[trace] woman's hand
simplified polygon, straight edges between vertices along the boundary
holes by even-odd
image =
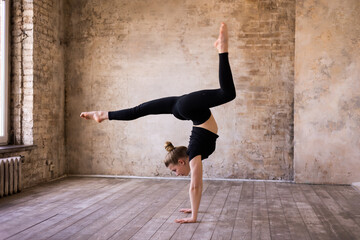
[[[176,219],[175,222],[178,223],[195,223],[196,221],[196,219],[192,218],[186,218],[182,219]]]
[[[185,208],[184,209],[180,209],[179,211],[185,213],[190,213],[193,211],[191,209]]]

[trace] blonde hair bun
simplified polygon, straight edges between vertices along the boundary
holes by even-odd
[[[170,152],[174,150],[175,148],[171,142],[167,141],[164,146],[167,151]]]

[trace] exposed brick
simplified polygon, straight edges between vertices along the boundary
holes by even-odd
[[[21,144],[36,144],[38,148],[30,152],[20,153],[25,156],[25,162],[23,166],[23,182],[26,187],[63,175],[65,171],[64,121],[51,114],[51,112],[55,106],[58,111],[63,111],[64,107],[63,101],[58,107],[48,103],[53,101],[53,98],[57,98],[64,99],[64,90],[58,88],[64,84],[64,73],[60,71],[54,80],[54,72],[53,64],[64,65],[62,57],[64,51],[63,47],[59,46],[52,36],[49,36],[49,31],[52,35],[55,31],[58,37],[63,36],[62,30],[56,26],[60,26],[63,18],[60,14],[62,7],[62,0],[55,3],[51,0],[42,1],[39,5],[33,4],[40,2],[29,0],[14,0],[11,7],[12,9],[12,56],[11,85],[12,89],[11,94],[11,131],[13,135],[10,138],[12,143]],[[45,165],[46,160],[52,161],[55,165],[55,175],[48,171],[49,167]],[[46,85],[46,96],[39,98],[44,92],[44,85]],[[34,68],[43,73],[35,76]],[[20,31],[25,30],[26,36]],[[2,156],[7,156],[10,154],[2,154]],[[48,76],[44,80],[42,76]],[[42,39],[40,42],[36,39]],[[24,9],[23,13],[20,9]]]
[[[201,0],[192,3],[181,1],[148,2],[111,0],[107,1],[90,0],[86,1],[14,0],[12,4],[13,27],[12,32],[12,119],[13,143],[32,142],[40,147],[30,153],[25,153],[27,160],[24,166],[25,182],[27,186],[50,179],[65,173],[65,135],[69,143],[68,156],[71,172],[112,174],[157,175],[168,176],[160,160],[164,154],[162,148],[151,144],[160,141],[158,134],[186,142],[188,136],[179,137],[177,132],[186,132],[187,128],[178,126],[179,131],[168,135],[166,122],[162,128],[144,129],[155,121],[151,118],[126,125],[122,123],[97,127],[79,121],[78,114],[82,111],[100,107],[110,109],[126,107],[170,92],[176,94],[190,91],[196,88],[217,87],[217,83],[203,83],[216,79],[216,58],[209,54],[209,40],[214,40],[220,19],[228,19],[232,44],[230,58],[238,96],[235,101],[213,111],[221,124],[221,137],[217,151],[205,165],[207,177],[213,177],[279,179],[293,179],[292,155],[293,125],[292,109],[294,71],[295,1],[278,0],[212,2]],[[53,161],[56,168],[54,176],[45,164],[47,160]],[[64,74],[66,78],[66,112],[64,112]],[[164,4],[171,4],[173,12],[164,11]],[[143,141],[144,136],[154,136],[153,141]],[[235,170],[230,167],[239,163],[244,167]],[[64,131],[64,116],[68,126],[66,135]],[[225,168],[220,167],[223,161],[228,161]],[[21,29],[26,29],[27,39],[23,33]],[[133,164],[133,159],[141,159]],[[164,81],[170,84],[164,87]],[[77,168],[81,164],[85,168]]]
[[[108,110],[132,106],[153,98],[185,93],[197,89],[218,87],[216,76],[217,57],[211,54],[211,45],[216,37],[220,21],[226,20],[230,29],[230,60],[238,96],[234,102],[214,109],[213,113],[219,122],[220,136],[216,152],[204,164],[206,177],[252,178],[269,179],[293,179],[292,155],[293,137],[292,127],[293,121],[292,112],[294,71],[295,0],[289,1],[280,0],[248,1],[243,0],[224,2],[201,0],[195,2],[179,1],[160,1],[143,3],[132,1],[119,1],[115,0],[103,1],[90,0],[85,2],[77,1],[68,1],[66,22],[67,34],[66,69],[67,95],[66,122],[70,125],[66,133],[69,145],[67,151],[71,173],[89,173],[169,176],[160,160],[164,154],[161,141],[176,139],[178,145],[186,145],[190,130],[186,127],[172,127],[176,120],[167,122],[161,118],[154,120],[150,117],[129,123],[118,123],[104,124],[97,128],[90,124],[78,121],[78,115],[81,111],[101,109]],[[98,82],[102,75],[109,75],[109,83]],[[106,151],[98,144],[99,140],[105,143],[110,151]],[[235,170],[231,167],[236,164],[244,166]],[[156,122],[163,127],[158,128],[151,123]],[[170,5],[173,11],[169,12]]]

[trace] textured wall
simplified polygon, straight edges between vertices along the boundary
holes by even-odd
[[[12,16],[11,27],[11,32],[12,36],[11,43],[11,96],[11,127],[10,142],[16,144],[32,144],[33,142],[33,89],[33,64],[33,55],[34,49],[33,45],[34,41],[33,25],[34,19],[33,8],[34,10],[33,1],[13,1],[11,7]]]
[[[63,175],[66,171],[65,148],[65,128],[64,113],[65,109],[64,62],[64,54],[65,48],[62,42],[64,38],[63,0],[43,0],[39,1],[34,1],[34,112],[34,142],[38,147],[38,151],[37,159],[39,166],[39,178],[49,179]],[[54,171],[49,171],[49,167],[46,163],[54,165]]]
[[[204,177],[279,179],[292,179],[293,173],[292,159],[293,123],[293,80],[295,13],[295,1],[277,0],[253,1],[248,0],[230,1],[170,1],[162,0],[150,1],[89,0],[85,1],[67,1],[66,10],[67,47],[66,52],[66,131],[67,153],[70,173],[85,174],[110,174],[156,176],[168,176],[169,172],[162,163],[165,153],[163,145],[166,140],[170,140],[176,145],[187,145],[192,122],[179,121],[172,116],[151,116],[131,122],[112,121],[99,124],[79,119],[81,111],[102,110],[114,110],[134,106],[144,101],[171,95],[179,95],[201,89],[218,87],[218,55],[212,44],[217,38],[220,21],[228,22],[230,32],[230,60],[237,89],[237,100],[212,110],[219,126],[219,136],[216,152],[204,162]]]
[[[63,12],[63,0],[42,0],[14,0],[11,7],[12,11],[12,25],[11,29],[12,39],[11,94],[11,125],[10,144],[34,144],[38,147],[34,150],[25,152],[1,154],[1,157],[20,155],[26,156],[22,171],[24,188],[64,175],[66,171],[65,152],[64,107],[65,102],[64,97],[64,48],[60,42],[64,35]],[[54,169],[50,172],[50,164],[54,164]]]
[[[328,1],[324,0],[303,0],[297,1],[295,67],[295,154],[294,158],[295,170],[295,181],[300,182],[327,183],[348,183],[360,181],[360,89],[359,79],[360,75],[360,2],[356,0],[341,1],[337,0]]]

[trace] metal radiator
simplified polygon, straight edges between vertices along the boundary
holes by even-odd
[[[0,197],[2,197],[16,193],[21,191],[21,166],[22,162],[21,161],[22,157],[20,156],[15,156],[17,157],[0,158]]]

